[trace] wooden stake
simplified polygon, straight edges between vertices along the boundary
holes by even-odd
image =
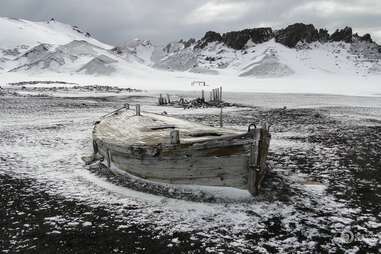
[[[106,151],[107,168],[110,169],[111,165],[111,152],[108,148]]]
[[[94,140],[93,143],[93,154],[96,155],[97,154],[99,150],[98,151],[98,146],[96,142]]]
[[[221,105],[220,114],[220,126],[222,129],[223,125],[223,108]]]
[[[253,195],[257,194],[257,190],[256,185],[257,180],[256,177],[257,177],[256,170],[258,162],[258,155],[260,139],[260,129],[255,129],[254,132],[254,139],[252,144],[250,148],[249,163],[248,187],[249,192]]]
[[[136,116],[141,116],[140,109],[140,104],[136,104]]]
[[[258,194],[261,187],[261,183],[266,173],[267,168],[265,163],[267,158],[269,148],[270,140],[270,136],[268,131],[265,127],[260,129],[255,129],[254,139],[255,139],[252,145],[250,150],[249,165],[249,169],[248,188],[249,192],[254,195]]]
[[[220,91],[219,94],[220,98],[219,96],[220,99],[220,102],[222,102],[222,86],[220,86],[219,91]]]
[[[179,144],[180,142],[179,130],[171,130],[170,133],[170,143],[173,144]]]

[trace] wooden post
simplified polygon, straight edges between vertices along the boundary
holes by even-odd
[[[220,91],[219,94],[220,98],[219,96],[220,99],[220,102],[222,102],[222,86],[220,86],[219,91]]]
[[[97,143],[95,142],[97,141],[93,141],[93,155],[95,155],[99,152]]]
[[[220,122],[220,126],[222,129],[223,125],[223,108],[221,105],[220,112],[220,120],[219,118]]]
[[[173,144],[179,144],[180,142],[179,130],[171,130],[170,133],[170,143]]]
[[[162,105],[162,94],[160,94],[159,97],[158,101],[159,105]]]
[[[249,169],[248,188],[249,192],[254,195],[258,194],[261,186],[262,181],[266,172],[266,164],[265,164],[267,157],[269,148],[270,140],[270,136],[266,128],[259,129],[254,129],[254,141],[252,145],[251,145],[249,161]]]
[[[136,116],[141,116],[140,109],[140,104],[136,104]]]
[[[170,104],[171,103],[170,99],[170,95],[168,93],[167,96],[167,103]]]
[[[257,183],[256,179],[257,173],[256,175],[256,170],[258,159],[258,155],[260,139],[260,129],[255,129],[254,132],[254,138],[253,142],[250,147],[249,164],[248,186],[248,189],[250,193],[254,195],[257,194],[256,181]]]
[[[106,152],[107,168],[110,169],[111,167],[111,153],[109,149],[107,149]]]
[[[212,91],[210,91],[210,100],[208,101],[212,101]]]
[[[203,102],[205,101],[204,92],[204,90],[202,90],[201,93],[201,98]]]

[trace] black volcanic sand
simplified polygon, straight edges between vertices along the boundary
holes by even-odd
[[[40,181],[44,176],[22,173],[30,167],[23,159],[23,151],[0,150],[0,253],[194,253],[217,252],[224,253],[261,252],[265,253],[292,252],[308,253],[335,252],[343,253],[349,250],[362,253],[376,253],[380,251],[381,171],[381,115],[377,118],[363,114],[365,108],[339,107],[314,109],[269,109],[253,108],[224,114],[224,125],[245,128],[251,122],[270,121],[272,125],[273,145],[270,154],[269,163],[273,169],[263,183],[263,193],[256,201],[248,200],[244,202],[278,203],[294,209],[293,218],[286,218],[281,214],[267,217],[248,210],[246,216],[258,218],[262,228],[243,231],[233,236],[228,226],[223,228],[208,228],[207,232],[202,228],[184,232],[167,233],[157,226],[155,221],[144,221],[140,223],[129,223],[129,216],[134,216],[134,211],[147,209],[136,205],[124,206],[122,210],[123,218],[110,207],[119,205],[99,202],[96,206],[81,199],[53,192],[48,182]],[[100,116],[121,106],[120,99],[106,98],[50,98],[10,96],[0,97],[0,148],[25,139],[32,144],[32,149],[61,147],[65,149],[65,140],[57,136],[55,143],[49,143],[50,137],[71,125],[73,119],[93,114]],[[182,194],[172,190],[144,186],[140,183],[121,182],[94,165],[88,168],[93,175],[109,181],[120,187],[126,186],[136,190],[145,190],[158,195],[180,198]],[[305,190],[299,179],[301,175],[310,182],[324,183],[325,193],[343,208],[333,208],[320,202],[322,197]],[[187,114],[185,110],[181,118],[217,126],[218,116],[199,114]],[[45,126],[44,122],[21,125],[24,116],[26,123],[31,115],[63,119],[62,123]],[[185,195],[185,199],[198,201],[224,203],[210,195],[204,193],[196,195]],[[342,231],[349,228],[356,237],[351,242],[335,241]],[[342,221],[336,217],[337,209],[348,209],[348,217]],[[86,119],[77,128],[87,129],[93,124]],[[245,241],[244,245],[236,244],[237,237]],[[296,144],[283,147],[276,142]],[[368,236],[374,240],[368,240],[361,236]]]

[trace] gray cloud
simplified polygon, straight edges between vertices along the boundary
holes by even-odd
[[[295,22],[311,23],[319,27],[324,27],[332,31],[337,28],[351,25],[357,33],[371,33],[377,41],[381,43],[381,0],[326,0],[322,1],[312,0],[184,0],[67,0],[1,0],[0,15],[4,16],[34,20],[47,20],[52,17],[62,22],[78,26],[92,34],[101,41],[113,44],[117,44],[133,38],[150,39],[157,43],[163,43],[174,40],[193,37],[199,38],[208,30],[214,30],[222,32],[260,26],[269,26],[280,28]]]

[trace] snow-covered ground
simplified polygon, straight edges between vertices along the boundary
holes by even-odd
[[[95,120],[126,102],[146,104],[144,109],[158,112],[165,110],[179,117],[208,124],[217,124],[218,120],[213,109],[194,110],[174,109],[155,106],[156,100],[141,93],[141,97],[123,95],[119,98],[97,97],[90,90],[89,95],[81,98],[5,96],[0,99],[0,144],[0,166],[2,210],[11,215],[2,230],[6,234],[3,250],[12,252],[41,249],[40,243],[46,243],[53,253],[58,248],[64,249],[70,244],[76,248],[86,249],[92,246],[79,232],[93,232],[92,237],[102,243],[105,236],[109,244],[100,244],[96,247],[108,253],[114,249],[121,253],[134,246],[152,252],[156,248],[170,252],[201,250],[208,252],[294,252],[309,253],[314,250],[323,252],[345,250],[355,252],[360,250],[379,251],[381,236],[378,231],[381,227],[379,209],[380,191],[379,172],[381,111],[369,104],[361,108],[339,107],[312,109],[290,109],[283,113],[277,109],[246,108],[240,109],[228,109],[224,118],[227,126],[244,130],[249,122],[269,119],[273,122],[270,160],[273,170],[264,183],[263,196],[251,197],[244,191],[220,188],[220,195],[215,189],[208,195],[227,196],[226,201],[211,198],[211,202],[193,202],[149,194],[129,188],[112,181],[102,174],[98,174],[84,165],[80,157],[91,152],[91,129]],[[356,237],[348,243],[341,234],[350,230]],[[257,96],[258,104],[263,104],[272,94]],[[82,240],[82,245],[74,244],[71,234]],[[17,206],[17,196],[27,206]],[[364,109],[378,118],[364,116]],[[28,237],[40,232],[39,238]],[[294,95],[295,101],[305,95]],[[38,200],[39,206],[33,206],[33,200]],[[106,232],[114,238],[108,238],[101,232]],[[14,190],[16,196],[11,196],[10,187]],[[23,230],[23,234],[17,234],[18,230]]]
[[[298,252],[302,253],[347,251],[380,252],[380,211],[381,91],[380,58],[373,44],[315,43],[290,49],[273,41],[251,46],[243,51],[232,50],[221,44],[212,43],[202,50],[187,48],[181,43],[173,43],[166,48],[157,48],[148,41],[134,40],[116,48],[98,41],[79,29],[56,21],[38,22],[0,18],[0,27],[0,107],[0,215],[0,251],[6,253],[47,250],[54,253],[58,250],[77,251],[96,249],[105,253],[124,253],[134,246],[136,252],[228,252],[245,253]],[[127,103],[143,103],[143,110],[168,113],[178,117],[206,124],[217,124],[219,109],[182,109],[156,106],[157,95],[161,93],[189,97],[199,96],[201,90],[208,90],[223,86],[223,97],[226,101],[247,105],[243,107],[224,108],[224,124],[228,127],[245,130],[250,122],[270,121],[273,125],[270,158],[273,170],[266,178],[262,195],[252,198],[246,191],[221,188],[193,188],[194,201],[175,199],[168,195],[142,191],[131,181],[125,186],[103,172],[101,167],[86,167],[80,158],[91,153],[91,129],[97,118]],[[206,87],[192,86],[194,80],[206,81]],[[177,193],[174,187],[167,192]],[[351,231],[353,239],[345,234]]]

